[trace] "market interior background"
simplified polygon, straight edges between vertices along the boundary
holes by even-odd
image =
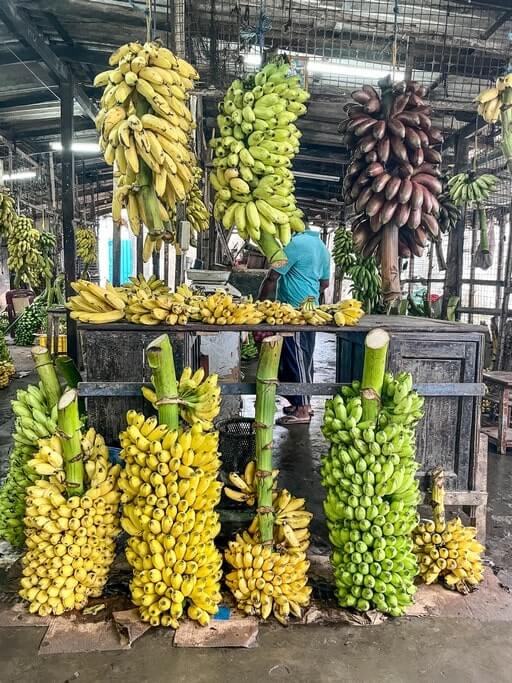
[[[148,15],[155,36],[194,65],[201,76],[192,95],[196,115],[199,158],[208,167],[207,143],[214,130],[218,104],[234,77],[258,70],[262,48],[289,55],[311,94],[306,115],[296,123],[304,135],[293,166],[297,201],[332,252],[335,229],[351,217],[340,196],[350,154],[337,129],[352,91],[364,82],[373,84],[392,67],[398,76],[424,85],[433,110],[433,124],[443,131],[443,169],[452,172],[471,167],[494,174],[499,182],[486,208],[490,224],[492,264],[486,269],[476,268],[474,256],[479,239],[476,211],[466,210],[456,229],[443,235],[440,242],[449,267],[443,270],[431,242],[422,258],[403,260],[401,277],[404,294],[421,306],[427,300],[433,317],[441,317],[440,296],[459,297],[456,320],[484,326],[487,338],[485,368],[512,372],[512,331],[509,318],[512,287],[512,179],[502,154],[500,126],[486,123],[476,112],[474,98],[504,72],[512,57],[512,11],[509,0],[491,1],[349,0],[248,0],[150,0],[150,16],[143,0],[1,0],[0,5],[0,185],[9,188],[19,210],[32,218],[38,227],[56,234],[58,262],[70,272],[64,244],[78,225],[92,226],[98,237],[97,264],[90,271],[96,282],[120,284],[135,273],[158,274],[173,288],[198,260],[206,270],[230,270],[249,258],[256,265],[254,282],[260,282],[264,262],[255,252],[247,256],[236,230],[226,231],[212,218],[209,231],[199,233],[182,257],[167,243],[158,256],[142,264],[142,238],[136,239],[125,224],[115,230],[112,218],[113,173],[100,152],[94,123],[101,91],[92,85],[95,75],[108,67],[108,57],[123,41],[145,40]],[[406,680],[509,680],[511,624],[437,618],[366,630],[350,626],[312,631],[265,632],[259,651],[238,652],[223,660],[220,652],[194,652],[193,663],[183,650],[174,657],[162,635],[142,640],[130,654],[78,656],[37,657],[38,629],[2,629],[1,681],[61,680],[169,680],[155,664],[162,659],[181,681],[187,673],[201,680],[219,680],[231,666],[233,677],[251,672],[247,680],[372,680]],[[325,443],[320,431],[324,398],[313,398],[315,413],[310,427],[275,428],[275,458],[286,485],[305,497],[315,515],[312,527],[314,547],[328,553],[319,470]],[[486,559],[502,585],[512,591],[512,458],[489,447]],[[9,400],[35,377],[28,347],[10,347],[19,375],[0,396],[0,475],[6,471],[12,426]],[[336,352],[333,337],[321,335],[316,350],[317,381],[331,381]],[[5,243],[0,242],[0,311],[11,286]],[[237,342],[227,344],[228,358],[214,359],[227,377],[238,362]],[[349,295],[351,281],[333,277],[328,295]],[[73,166],[63,164],[62,140],[73,138]],[[9,601],[9,575],[3,572],[0,600]],[[254,378],[254,362],[242,364],[242,379]],[[244,397],[243,412],[252,415],[254,397]],[[426,663],[419,670],[410,663],[415,656]],[[429,669],[438,665],[444,672],[430,677]]]

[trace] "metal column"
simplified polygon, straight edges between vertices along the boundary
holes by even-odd
[[[74,91],[72,77],[69,73],[69,79],[60,83],[60,102],[62,157],[61,169],[62,179],[62,211],[64,258],[64,266],[66,278],[66,297],[73,294],[70,284],[76,280],[76,261],[74,228],[73,224],[74,214],[75,181],[74,162],[74,156],[72,148],[74,121],[73,123]],[[67,354],[77,362],[78,356],[78,343],[76,322],[70,318],[68,312],[67,321]]]

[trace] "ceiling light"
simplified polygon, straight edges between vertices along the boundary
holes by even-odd
[[[27,180],[35,178],[37,174],[35,171],[26,170],[24,171],[16,171],[11,174],[4,174],[1,178],[2,181],[10,181]]]
[[[378,79],[392,74],[392,70],[389,65],[370,63],[331,62],[311,60],[307,59],[307,69],[309,73],[313,73],[331,75],[340,75],[371,79]],[[394,79],[402,79],[405,75],[404,69],[395,69],[393,76]]]
[[[80,153],[96,153],[100,152],[100,148],[98,142],[72,142],[72,151]],[[59,141],[54,141],[49,143],[52,150],[60,152],[62,151],[62,143]]]

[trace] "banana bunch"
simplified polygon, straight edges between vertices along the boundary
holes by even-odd
[[[16,371],[15,367],[13,363],[9,361],[0,361],[0,389],[3,389],[9,386],[11,380],[14,376]]]
[[[250,507],[254,506],[256,502],[257,492],[256,486],[257,482],[256,477],[256,460],[250,460],[247,465],[243,474],[232,472],[228,474],[228,479],[231,486],[224,486],[223,493],[229,498],[237,502],[244,502]],[[279,470],[272,470],[273,484],[274,492],[276,487]]]
[[[86,270],[89,265],[96,263],[96,258],[97,240],[95,232],[92,228],[82,226],[84,227],[79,227],[75,230],[76,252],[77,256],[80,258],[84,265]]]
[[[474,202],[478,205],[488,200],[490,196],[495,189],[498,179],[493,174],[485,173],[478,177],[474,171],[470,171],[457,174],[451,177],[448,182],[449,194],[450,198],[455,206],[461,206],[469,203]]]
[[[304,324],[304,319],[301,312],[289,304],[278,301],[265,300],[256,302],[257,312],[262,315],[262,321],[270,325],[297,324]]]
[[[343,272],[348,272],[352,266],[356,265],[357,259],[354,249],[352,234],[344,225],[340,224],[337,228],[334,235],[333,253],[333,257],[336,267],[340,268]]]
[[[122,289],[125,290],[128,295],[137,295],[138,292],[142,290],[145,294],[157,296],[162,295],[166,295],[170,292],[169,288],[164,281],[158,278],[153,273],[147,280],[143,274],[140,274],[136,276],[130,276],[129,280],[130,281],[122,285]],[[180,285],[177,290],[179,293],[183,285]]]
[[[503,105],[508,103],[505,100],[507,89],[512,89],[512,72],[504,76],[497,79],[495,85],[481,92],[474,100],[477,104],[478,115],[482,116],[487,123],[495,123],[499,120],[503,110]]]
[[[9,466],[7,475],[0,489],[0,537],[8,541],[14,546],[21,547],[24,543],[24,528],[23,519],[25,512],[25,489],[39,477],[28,463],[38,448],[39,439],[50,437],[56,429],[57,411],[56,407],[50,408],[42,383],[38,386],[30,385],[25,389],[18,390],[15,400],[11,401],[12,410],[16,417],[13,436],[14,446],[9,457]]]
[[[214,216],[227,230],[236,225],[242,239],[250,239],[258,245],[271,264],[286,259],[280,247],[289,243],[293,231],[303,232],[302,211],[297,207],[294,195],[294,178],[291,171],[292,161],[299,148],[300,132],[293,122],[307,111],[304,104],[310,96],[300,85],[300,77],[290,75],[289,63],[281,59],[266,65],[255,75],[232,83],[219,107],[217,121],[219,136],[211,138],[210,147],[214,150],[213,169],[210,175],[210,182],[216,193]]]
[[[257,615],[266,620],[272,614],[283,624],[287,623],[290,614],[301,618],[303,607],[308,605],[312,588],[308,584],[307,572],[310,564],[303,552],[291,553],[285,550],[278,551],[255,541],[246,531],[242,538],[239,534],[234,541],[230,541],[224,557],[233,569],[226,576],[226,583],[237,602],[237,607],[249,615]]]
[[[335,324],[339,326],[355,326],[364,314],[364,311],[362,307],[362,302],[356,299],[347,299],[337,303],[320,305],[319,308],[324,311],[330,314]]]
[[[117,289],[108,284],[105,288],[85,280],[79,280],[70,284],[77,295],[70,297],[66,305],[70,312],[70,317],[84,323],[91,323],[102,324],[120,321],[125,317],[126,295],[121,289]]]
[[[214,540],[220,530],[219,516],[214,510],[220,498],[221,485],[217,478],[220,465],[218,450],[218,432],[204,432],[201,424],[195,424],[189,429],[170,430],[165,426],[159,425],[156,417],[145,418],[133,410],[127,413],[127,429],[119,435],[123,450],[121,456],[126,464],[121,474],[119,484],[122,491],[123,515],[121,522],[124,529],[130,536],[125,554],[133,570],[133,579],[130,585],[132,600],[139,607],[142,619],[153,624],[178,628],[180,618],[186,614],[203,625],[208,624],[211,615],[216,613],[221,599],[220,588],[222,557],[215,547]]]
[[[101,134],[100,143],[106,162],[115,166],[116,183],[112,208],[114,221],[121,221],[121,209],[126,206],[130,226],[134,234],[139,235],[143,223],[148,229],[144,249],[144,257],[147,261],[154,249],[159,250],[163,239],[169,239],[172,233],[170,222],[177,202],[184,202],[193,187],[198,162],[192,150],[191,134],[195,125],[187,101],[195,79],[200,78],[193,67],[156,42],[131,42],[122,46],[111,55],[109,63],[113,68],[97,75],[94,82],[95,87],[104,87],[100,110],[96,120],[96,127]]]
[[[128,300],[126,308],[126,317],[130,322],[148,325],[160,325],[164,324],[173,325],[185,325],[191,316],[198,316],[199,308],[190,296],[182,294],[178,291],[159,295],[147,294],[145,290],[140,289],[133,294],[128,296]]]
[[[263,315],[258,309],[257,303],[249,302],[235,302],[232,296],[219,289],[218,291],[204,298],[200,303],[200,319],[203,323],[219,325],[236,324],[259,324],[263,319]]]
[[[46,245],[45,238],[42,238],[42,233],[33,227],[33,223],[31,219],[25,216],[16,216],[11,223],[11,228],[7,236],[7,249],[8,255],[7,264],[9,269],[15,278],[15,288],[24,283],[32,287],[37,287],[44,277],[52,278],[52,264],[42,251]]]
[[[88,486],[83,496],[66,497],[61,438],[56,435],[41,441],[39,451],[30,462],[41,478],[27,489],[25,524],[27,550],[22,560],[23,567],[20,596],[29,603],[29,611],[44,616],[62,614],[66,611],[85,607],[89,597],[99,597],[107,580],[109,571],[115,556],[115,539],[120,531],[118,512],[120,494],[116,487],[121,466],[109,464],[107,447],[102,437],[90,428],[82,439],[82,455],[85,460]]]
[[[348,118],[341,123],[340,129],[344,134],[344,141],[353,152],[352,159],[343,182],[343,193],[346,204],[353,204],[357,215],[352,224],[355,250],[366,258],[379,253],[385,225],[398,225],[400,249],[421,257],[427,237],[437,239],[439,232],[437,217],[439,212],[437,196],[442,190],[439,167],[442,155],[434,147],[442,142],[441,132],[432,126],[431,109],[424,100],[426,89],[414,82],[394,84],[388,79],[382,86],[381,95],[372,86],[366,85],[351,94],[355,102],[347,105]]]
[[[42,329],[47,313],[47,299],[44,293],[36,298],[22,313],[16,320],[14,331],[14,341],[16,345],[23,346],[32,346],[34,343],[34,335]]]
[[[220,413],[220,388],[218,384],[218,375],[212,374],[205,378],[205,371],[201,368],[194,373],[190,367],[185,367],[178,383],[178,396],[181,416],[183,420],[192,425],[198,423],[206,430],[211,429],[213,419]],[[151,388],[145,386],[141,389],[144,396],[156,409],[157,405],[157,395]]]
[[[445,234],[449,232],[455,227],[461,216],[461,212],[458,206],[455,205],[450,195],[450,190],[448,184],[448,179],[445,175],[443,178],[443,192],[438,196],[439,206],[439,213],[438,220],[441,232]]]
[[[257,357],[259,353],[258,348],[254,340],[252,333],[249,333],[245,340],[242,344],[240,352],[242,361],[243,360],[249,361]]]
[[[300,312],[303,319],[306,324],[314,326],[328,325],[333,322],[333,315],[327,311],[325,307],[323,308],[316,304],[314,297],[307,297],[300,307]]]
[[[358,261],[351,269],[349,275],[352,281],[351,292],[354,297],[362,302],[367,313],[370,313],[378,307],[382,288],[382,281],[374,257],[363,258],[359,257]],[[400,247],[400,256],[410,255],[410,251],[405,250]]]
[[[342,393],[326,402],[322,432],[330,444],[329,452],[322,457],[321,476],[327,494],[324,504],[330,540],[334,548],[331,559],[334,570],[339,604],[344,607],[352,607],[363,612],[373,608],[398,617],[411,602],[416,589],[414,583],[417,567],[410,535],[417,524],[418,484],[414,476],[418,466],[414,458],[416,449],[414,425],[422,415],[423,400],[412,390],[412,377],[402,372],[395,378],[387,372],[382,393],[382,409],[376,421],[363,422],[359,381],[342,388]]]
[[[200,186],[203,174],[199,168],[196,168],[194,175],[194,181],[186,202],[186,218],[189,222],[193,230],[198,233],[209,229],[209,212],[204,203]]]
[[[8,236],[12,228],[13,223],[17,218],[14,201],[12,197],[4,191],[0,191],[0,235]]]
[[[459,517],[446,521],[444,503],[444,472],[437,468],[432,475],[432,489],[433,521],[425,520],[418,524],[413,534],[414,548],[418,561],[420,577],[428,585],[440,580],[448,587],[464,594],[473,590],[483,579],[482,553],[485,547],[476,540],[476,529],[472,527],[465,527]]]

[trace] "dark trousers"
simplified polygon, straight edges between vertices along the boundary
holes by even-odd
[[[279,370],[279,378],[280,382],[312,383],[314,374],[313,359],[316,333],[312,332],[297,332],[290,336],[284,337]],[[283,396],[294,406],[302,406],[310,404],[310,396],[306,395],[294,395],[292,396]]]

